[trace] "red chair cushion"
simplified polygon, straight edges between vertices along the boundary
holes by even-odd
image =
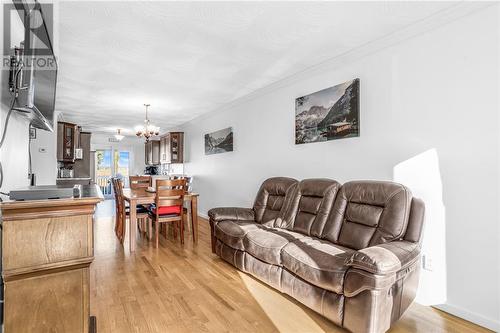
[[[161,206],[163,207],[159,207],[159,211],[158,213],[159,215],[176,214],[180,214],[181,212],[182,207],[180,206]],[[153,215],[154,214],[156,214],[156,208],[152,208]]]

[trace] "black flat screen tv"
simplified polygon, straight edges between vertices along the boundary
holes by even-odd
[[[15,6],[23,23],[25,28],[24,41],[22,44],[22,70],[18,92],[18,97],[14,105],[14,109],[24,114],[31,119],[31,125],[36,128],[53,131],[55,119],[54,120],[58,64],[55,57],[51,39],[43,11],[44,7],[40,5],[37,1],[33,4],[28,5],[25,1],[14,1]]]

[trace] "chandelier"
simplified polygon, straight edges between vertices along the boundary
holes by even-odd
[[[144,125],[136,127],[136,135],[139,137],[144,137],[147,143],[149,141],[150,137],[157,135],[159,135],[159,132],[160,128],[151,124],[149,119],[148,116],[148,108],[151,104],[145,104],[144,103],[146,116],[144,121]]]

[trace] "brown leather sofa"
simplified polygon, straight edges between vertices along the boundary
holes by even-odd
[[[414,299],[418,283],[420,251],[424,212],[424,203],[413,197],[407,187],[396,183],[383,181],[354,181],[342,184],[330,179],[307,179],[299,182],[295,179],[279,177],[266,180],[258,192],[253,208],[215,208],[208,211],[212,233],[212,251],[237,268],[254,276],[280,291],[285,293],[341,326],[352,332],[386,332],[395,321],[399,319]]]

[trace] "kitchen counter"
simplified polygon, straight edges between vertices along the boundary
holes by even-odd
[[[80,196],[76,197],[56,199],[34,200],[18,201],[7,199],[0,203],[0,207],[5,219],[5,216],[10,210],[24,208],[35,208],[61,206],[73,206],[89,204],[96,204],[105,199],[98,185],[93,185],[82,185],[81,188]],[[64,185],[54,185],[45,187],[49,188],[64,188]],[[16,190],[30,189],[29,187],[17,189]]]
[[[61,178],[56,178],[56,180],[89,180],[92,178],[90,177],[59,177]]]

